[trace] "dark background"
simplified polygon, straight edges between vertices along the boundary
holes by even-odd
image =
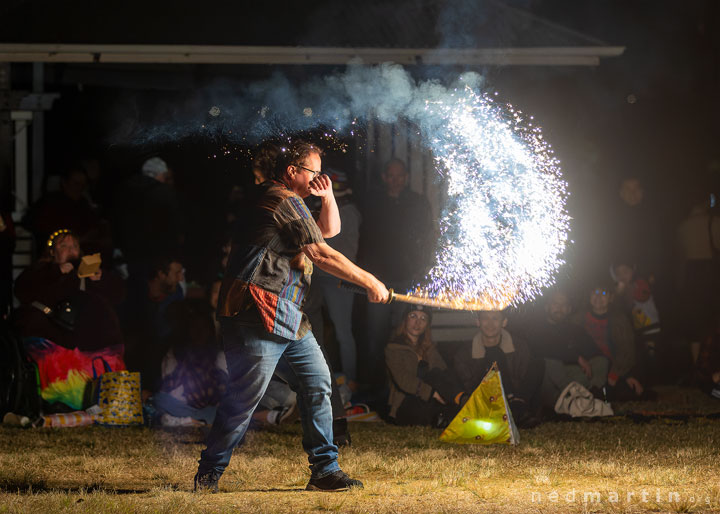
[[[572,194],[567,208],[574,219],[568,269],[591,269],[599,264],[593,242],[605,216],[610,216],[622,177],[640,177],[646,190],[646,201],[653,205],[671,237],[674,227],[701,193],[709,192],[720,165],[718,147],[718,25],[720,9],[715,1],[526,0],[501,2],[612,45],[627,47],[621,57],[603,59],[599,67],[564,67],[514,66],[473,69],[484,74],[488,88],[536,119],[559,157]],[[529,46],[541,44],[542,33],[522,31],[511,24],[474,32],[473,25],[487,21],[499,2],[426,1],[422,2],[198,2],[124,2],[121,7],[86,1],[66,2],[7,0],[0,9],[0,38],[5,42],[304,45],[433,47],[438,46]],[[198,138],[160,146],[119,146],[112,138],[131,104],[158,117],[157,107],[187,100],[195,90],[220,79],[247,82],[265,79],[279,71],[295,83],[343,69],[329,66],[273,66],[46,64],[45,90],[62,94],[46,117],[46,174],[57,174],[69,160],[88,155],[100,157],[108,189],[138,168],[146,157],[160,152],[176,170],[179,191],[184,195],[189,225],[190,244],[209,246],[202,239],[222,216],[222,201],[231,184],[249,182],[247,153],[241,145],[225,156],[222,141]],[[453,80],[465,67],[408,67],[417,79]],[[31,64],[13,64],[13,88],[31,88]],[[213,233],[210,247],[222,236]],[[206,258],[200,248],[197,263]]]

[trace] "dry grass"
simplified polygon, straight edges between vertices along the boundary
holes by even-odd
[[[365,490],[342,493],[311,493],[303,491],[309,475],[300,445],[299,425],[249,434],[245,445],[237,450],[222,480],[220,494],[192,494],[192,479],[202,444],[202,431],[195,429],[170,430],[87,428],[24,430],[0,427],[0,512],[305,512],[310,511],[363,512],[720,512],[720,420],[695,419],[685,423],[655,422],[635,425],[632,421],[547,423],[533,430],[521,431],[520,446],[454,446],[437,441],[437,430],[400,428],[379,423],[352,425],[353,448],[341,451],[341,465],[350,475],[364,480]]]

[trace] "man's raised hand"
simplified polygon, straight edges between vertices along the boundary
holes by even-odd
[[[324,174],[320,174],[310,182],[309,189],[312,195],[320,197],[324,197],[332,194],[332,182],[328,176]]]

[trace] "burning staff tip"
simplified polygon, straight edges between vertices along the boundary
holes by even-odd
[[[511,297],[497,299],[488,297],[482,298],[465,299],[446,294],[436,297],[431,297],[418,291],[401,294],[395,293],[391,288],[388,303],[394,301],[452,310],[475,311],[488,311],[503,310],[512,304]]]

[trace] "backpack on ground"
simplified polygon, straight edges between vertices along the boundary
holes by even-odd
[[[15,334],[7,320],[0,320],[0,420],[8,411],[34,419],[41,415],[42,403],[39,393],[39,381],[36,365],[27,358],[20,338]]]

